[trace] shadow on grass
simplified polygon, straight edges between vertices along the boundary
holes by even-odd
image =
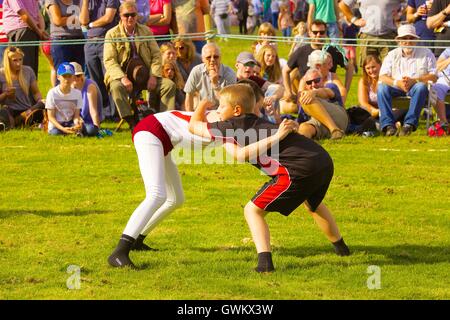
[[[37,215],[42,217],[65,216],[83,216],[95,214],[103,214],[108,213],[111,211],[104,210],[100,210],[78,209],[74,209],[61,211],[45,210],[32,210],[22,209],[10,210],[0,209],[0,219],[4,219],[13,217],[17,216],[30,215]]]
[[[412,244],[401,244],[390,246],[375,246],[371,245],[363,246],[359,245],[353,246],[349,245],[352,254],[349,258],[355,258],[351,260],[353,261],[362,259],[367,260],[372,264],[408,265],[415,264],[433,264],[450,262],[450,246],[432,246]],[[327,246],[308,246],[286,247],[275,247],[273,250],[273,256],[293,256],[299,258],[311,258],[317,256],[328,255],[335,256],[332,245]],[[235,252],[249,251],[254,252],[254,248],[242,247],[230,247],[226,249],[222,247],[210,248],[191,248],[194,250],[202,252],[222,252],[226,251]],[[323,260],[316,263],[322,265]],[[349,262],[347,257],[344,257],[345,261]]]

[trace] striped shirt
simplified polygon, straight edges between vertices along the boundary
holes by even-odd
[[[230,6],[230,0],[213,0],[211,4],[211,8],[214,13],[215,16],[222,15],[220,14],[228,13],[228,10]]]
[[[8,42],[8,39],[4,31],[3,24],[3,0],[0,0],[0,43]]]

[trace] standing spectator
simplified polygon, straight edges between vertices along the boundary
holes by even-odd
[[[101,121],[103,120],[102,111],[102,96],[98,86],[93,80],[85,78],[84,72],[82,66],[75,62],[70,63],[74,68],[74,80],[72,84],[72,87],[81,91],[82,97],[82,106],[80,114],[81,118],[83,121],[83,135],[88,136],[96,136],[99,132]]]
[[[450,26],[448,21],[450,20],[450,0],[434,0],[431,9],[428,13],[426,23],[427,27],[432,30],[434,29],[436,32],[436,40],[450,40]],[[439,57],[448,45],[448,43],[444,42],[437,42],[435,46],[445,47],[443,48],[436,48],[434,54]]]
[[[170,25],[172,17],[172,7],[171,0],[149,0],[150,8],[150,15],[147,24],[155,36],[159,36],[170,35]],[[156,38],[158,45],[160,45],[170,39],[166,39]]]
[[[0,95],[0,104],[4,106],[0,108],[0,121],[8,128],[12,128],[24,124],[24,120],[35,110],[43,110],[45,106],[37,84],[36,77],[32,68],[23,64],[24,53],[21,49],[14,47],[9,47],[4,51],[3,66],[0,70],[0,88],[2,93]],[[43,112],[36,112],[33,116],[32,122],[41,122],[43,119]]]
[[[208,0],[173,0],[172,2],[174,9],[175,7],[176,18],[179,34],[196,33],[205,33],[207,25],[210,26],[210,6]],[[199,55],[204,44],[206,44],[205,37],[201,36],[191,39],[197,52]]]
[[[408,0],[407,7],[407,13],[406,17],[408,23],[413,23],[416,29],[417,34],[421,40],[425,40],[421,44],[427,47],[432,47],[433,43],[426,40],[435,40],[435,36],[433,30],[428,29],[426,22],[428,13],[431,9],[433,0]]]
[[[213,43],[207,43],[202,49],[202,59],[203,63],[193,68],[185,85],[186,99],[185,105],[186,111],[192,111],[195,109],[194,102],[194,95],[198,93],[199,95],[199,100],[207,99],[218,107],[219,103],[218,94],[222,88],[228,85],[236,83],[236,75],[230,67],[226,66],[221,63],[221,55],[219,47]]]
[[[292,33],[292,29],[294,25],[291,13],[287,4],[282,4],[280,7],[280,11],[278,19],[278,25],[281,30],[284,37],[291,37]]]
[[[271,4],[272,0],[268,0],[263,0],[263,22],[267,22],[272,24],[272,19]],[[275,0],[273,0],[273,1],[277,1]]]
[[[82,96],[80,91],[71,87],[74,80],[74,76],[75,72],[73,67],[69,62],[65,62],[58,66],[57,73],[59,83],[60,84],[50,90],[47,95],[45,108],[47,109],[48,118],[49,122],[48,127],[48,131],[49,135],[63,135],[72,134],[81,135],[80,133],[83,129],[82,121],[80,116],[80,112],[82,107]]]
[[[86,62],[86,66],[91,79],[98,85],[102,99],[102,107],[105,113],[108,117],[112,117],[115,112],[115,108],[113,100],[109,96],[104,81],[105,72],[106,72],[103,62],[104,40],[107,31],[114,27],[118,22],[117,10],[120,4],[119,0],[82,0],[80,16],[80,23],[84,26],[88,26],[87,36],[88,40],[84,46],[84,51]]]
[[[239,22],[239,33],[242,34],[247,34],[248,31],[247,28],[248,9],[249,5],[248,0],[238,0],[237,2],[237,6],[238,12],[237,10],[237,15]]]
[[[356,52],[357,36],[359,32],[360,28],[353,23],[349,22],[344,16],[341,26],[343,35],[344,41],[344,49],[346,53],[346,57],[350,63],[354,66],[356,73],[357,71]],[[354,9],[354,13],[357,11],[359,14],[359,10]]]
[[[48,39],[48,35],[45,31],[45,27],[44,20],[40,12],[37,1],[9,0],[3,0],[3,25],[5,34],[7,35],[10,42],[23,42],[44,40]],[[24,58],[24,64],[30,66],[33,70],[36,76],[38,75],[39,55],[39,46],[31,45],[23,46]]]
[[[309,9],[309,6],[307,0],[297,0],[294,12],[294,23],[297,24],[302,21],[302,22],[306,22]]]
[[[260,26],[262,17],[263,11],[261,0],[252,0],[251,4],[249,4],[249,16],[252,21],[251,23],[253,27],[249,28],[248,29],[248,34],[253,34],[254,30],[258,27]]]
[[[391,136],[397,133],[395,126],[395,119],[392,110],[392,98],[399,96],[404,96],[408,95],[411,99],[409,108],[404,120],[404,124],[399,134],[402,136],[409,135],[417,129],[420,113],[425,104],[428,93],[427,85],[428,81],[436,82],[436,60],[430,49],[426,48],[411,48],[415,45],[411,40],[419,39],[416,33],[413,25],[401,25],[398,29],[398,35],[396,38],[399,43],[399,47],[389,52],[382,65],[380,72],[380,83],[378,87],[377,99],[380,111],[380,121],[381,129],[385,132],[386,136]]]
[[[138,17],[138,23],[143,24],[147,24],[149,18],[150,12],[150,8],[149,1],[147,0],[120,0],[120,4],[127,1],[134,1],[137,7]]]
[[[211,15],[213,16],[217,29],[217,33],[222,35],[226,34],[230,34],[230,14],[232,11],[232,5],[230,0],[213,0],[211,4]],[[227,38],[222,38],[227,41]]]
[[[393,14],[400,8],[401,0],[387,0],[383,1],[377,0],[360,0],[360,5],[359,9],[361,14],[361,18],[354,16],[351,8],[356,4],[357,0],[342,0],[339,4],[340,9],[348,21],[361,28],[360,39],[360,58],[359,65],[361,66],[365,58],[369,54],[374,54],[379,56],[381,61],[386,57],[392,44],[391,40],[395,38],[396,34],[396,26],[393,20]]]
[[[54,65],[58,66],[67,61],[73,61],[78,63],[83,66],[85,65],[84,45],[82,43],[76,44],[65,44],[56,42],[59,40],[83,40],[84,36],[82,32],[81,25],[79,19],[81,11],[80,5],[82,0],[46,0],[46,9],[48,10],[50,18],[50,35],[52,40],[51,53]]]
[[[151,31],[145,26],[137,23],[137,8],[135,2],[125,2],[118,8],[121,19],[118,25],[108,31],[105,37],[104,56],[104,64],[106,69],[105,82],[111,93],[121,118],[129,124],[131,132],[138,121],[137,114],[133,114],[129,100],[130,94],[134,98],[141,90],[148,90],[150,97],[150,105],[155,111],[175,110],[175,85],[171,80],[161,77],[161,54],[157,45],[153,39],[136,41],[135,37],[151,37]]]
[[[335,39],[340,38],[339,33],[338,20],[339,22],[339,13],[338,0],[308,0],[309,6],[308,18],[307,22],[308,28],[310,30],[312,21],[316,20],[320,20],[324,21],[327,25],[327,34],[329,38]]]
[[[270,7],[271,9],[272,20],[271,22],[275,29],[279,29],[278,24],[279,6],[279,1],[276,0],[272,0]]]
[[[188,81],[187,80],[192,69],[196,66],[202,63],[202,57],[196,53],[195,47],[192,41],[188,39],[184,39],[179,37],[173,41],[175,49],[177,53],[177,65],[182,75],[184,81]]]
[[[8,39],[4,31],[3,22],[3,0],[0,0],[0,61],[3,61],[3,54],[6,48],[6,44],[8,41]]]
[[[288,55],[289,56],[298,48],[302,46],[306,41],[308,37],[307,27],[306,22],[302,21],[299,21],[293,30],[294,40],[292,44],[291,48]]]

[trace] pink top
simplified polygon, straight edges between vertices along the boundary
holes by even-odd
[[[156,14],[163,14],[163,6],[166,4],[170,4],[172,0],[149,0],[150,12],[151,15]],[[149,27],[155,36],[156,35],[164,35],[169,34],[170,27],[169,23],[168,25],[160,26],[151,26]]]
[[[33,19],[35,23],[39,23],[39,8],[38,1],[12,0],[3,0],[3,25],[5,34],[18,29],[29,27],[26,23],[22,21],[18,13],[22,9],[26,9],[28,13]]]

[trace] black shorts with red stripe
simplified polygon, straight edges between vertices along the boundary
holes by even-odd
[[[292,178],[287,174],[276,175],[261,188],[252,199],[252,202],[258,207],[268,212],[278,212],[286,216],[292,212],[306,200],[311,211],[315,212],[317,208],[323,200],[329,187],[334,171],[333,164],[313,175],[302,178]]]

